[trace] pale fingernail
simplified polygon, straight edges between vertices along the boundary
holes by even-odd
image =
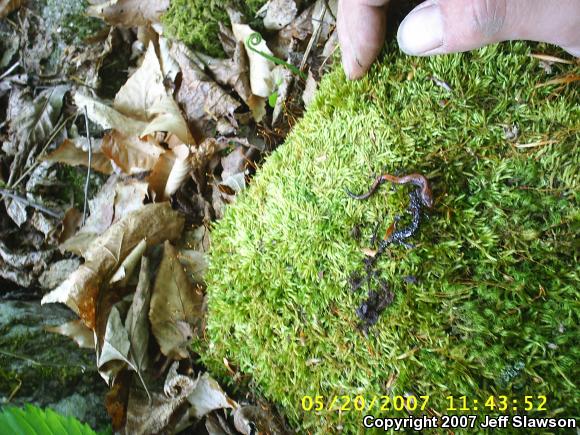
[[[352,53],[352,49],[348,46],[347,46],[342,49],[342,62],[343,68],[347,78],[352,79],[353,72],[355,59]]]
[[[425,55],[442,46],[443,42],[443,19],[440,7],[436,3],[432,2],[428,6],[424,4],[417,9],[411,12],[402,22],[398,30],[397,37],[400,48],[406,53],[412,55]]]

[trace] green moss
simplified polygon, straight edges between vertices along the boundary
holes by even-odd
[[[574,383],[578,378],[578,251],[572,243],[579,227],[579,124],[578,87],[534,87],[549,79],[530,55],[530,45],[517,43],[492,46],[470,53],[430,58],[407,58],[392,48],[380,65],[361,81],[348,83],[339,69],[323,79],[316,100],[281,148],[271,155],[249,188],[214,228],[211,261],[208,277],[209,309],[204,362],[227,382],[233,382],[223,363],[223,358],[251,378],[260,393],[280,406],[293,425],[322,434],[341,423],[348,434],[360,430],[361,412],[302,412],[300,405],[303,395],[405,394],[430,395],[430,406],[444,413],[448,394],[481,400],[498,393],[521,399],[526,395],[548,395],[547,415],[578,416],[579,399]],[[365,191],[371,182],[370,174],[396,171],[425,173],[432,182],[437,203],[414,240],[415,249],[393,248],[377,263],[397,296],[366,338],[358,331],[355,310],[366,295],[348,290],[348,276],[361,269],[362,253],[375,222],[386,214],[385,226],[406,207],[408,190],[385,187],[368,201],[354,201],[343,190]],[[550,140],[535,147],[517,148],[504,137],[503,125],[518,125],[520,144]],[[356,224],[363,227],[363,242],[355,242],[349,233]],[[452,94],[432,83],[431,75],[446,81],[454,90]],[[416,286],[403,283],[405,274],[418,277]],[[534,46],[534,51],[554,52],[554,47]],[[579,72],[566,65],[559,72]]]
[[[68,0],[65,2],[54,0],[46,0],[46,5],[43,10],[43,16],[49,28],[53,28],[56,33],[68,44],[79,44],[102,28],[104,24],[102,20],[87,16],[85,12],[86,8],[89,4],[87,0]]]
[[[168,11],[163,17],[164,29],[172,36],[184,42],[213,56],[223,56],[224,53],[218,38],[219,22],[229,24],[228,14],[225,9],[227,2],[220,0],[173,0]],[[244,1],[236,1],[235,6],[240,10],[251,20],[257,11],[266,1],[262,0],[248,0]]]

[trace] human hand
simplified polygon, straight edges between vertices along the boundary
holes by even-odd
[[[397,36],[399,46],[406,54],[422,56],[467,51],[492,43],[509,40],[527,40],[547,42],[560,46],[575,56],[580,56],[580,0],[427,0],[410,12],[400,25]],[[338,15],[338,31],[344,69],[350,79],[360,78],[369,68],[380,52],[385,39],[387,6],[389,0],[339,0]]]

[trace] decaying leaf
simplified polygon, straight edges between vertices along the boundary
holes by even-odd
[[[187,399],[191,406],[189,413],[198,420],[213,410],[228,408],[236,408],[238,405],[234,400],[230,399],[220,386],[208,373],[204,373],[199,379],[195,388],[188,396]]]
[[[215,59],[203,54],[198,54],[219,85],[232,87],[244,102],[249,105],[249,100],[252,95],[249,78],[249,66],[243,42],[237,42],[235,45],[235,51],[232,59]]]
[[[168,198],[176,192],[189,175],[191,168],[189,147],[185,145],[179,145],[181,146],[174,147],[171,152],[175,155],[173,166],[168,176],[164,191],[164,197]]]
[[[96,304],[101,284],[108,282],[114,270],[143,238],[147,241],[147,246],[152,246],[167,240],[175,240],[180,236],[183,228],[184,220],[177,212],[173,211],[168,203],[159,204],[149,204],[128,214],[113,225],[103,234],[97,238],[84,254],[85,262],[63,283],[59,287],[43,297],[42,303],[64,303],[80,316],[89,328],[94,329],[96,324],[95,311]]]
[[[151,41],[142,64],[121,88],[115,97],[113,107],[122,114],[148,122],[147,126],[140,132],[140,137],[158,131],[165,131],[175,134],[184,144],[193,144],[194,142],[186,123],[173,97],[167,92],[163,83],[164,79],[159,60],[156,55],[154,46]]]
[[[26,106],[22,112],[14,119],[11,122],[10,132],[13,143],[17,143],[17,152],[11,166],[10,171],[9,184],[15,182],[21,175],[25,166],[31,164],[37,156],[39,149],[49,138],[61,113],[64,95],[70,87],[62,85],[42,91],[34,100],[33,104]]]
[[[175,361],[170,368],[164,384],[164,394],[153,393],[150,401],[141,389],[131,388],[127,409],[127,423],[125,429],[126,433],[138,435],[156,433],[172,433],[170,425],[173,420],[176,413],[181,414],[186,411],[182,406],[191,392],[195,388],[197,381],[187,376],[179,374],[177,370],[179,364]]]
[[[202,317],[203,294],[198,286],[192,285],[178,259],[176,250],[169,242],[165,242],[163,258],[159,267],[152,294],[149,316],[153,333],[163,354],[174,359],[180,359],[185,358],[189,355],[187,345],[197,333],[198,325]]]
[[[99,125],[104,129],[115,129],[126,136],[140,136],[142,131],[147,127],[147,122],[124,115],[103,101],[96,99],[77,91],[74,95],[74,101],[76,106],[83,111],[86,108],[88,116],[91,120]]]
[[[289,434],[290,432],[286,430],[276,416],[267,407],[246,405],[236,408],[233,414],[235,428],[241,433],[245,435],[260,433],[276,435]]]
[[[91,119],[105,129],[115,129],[123,136],[128,138],[141,137],[160,131],[164,131],[175,134],[183,143],[194,144],[193,138],[177,104],[170,93],[165,88],[160,63],[157,57],[152,41],[148,47],[143,63],[131,76],[116,95],[112,107],[104,102],[85,95],[79,92],[75,93],[75,104],[80,108],[87,108],[87,113]]]
[[[3,0],[1,1],[0,2],[0,18],[4,18],[12,12],[16,10],[21,7],[22,1],[23,0]]]
[[[128,282],[133,273],[140,261],[144,253],[147,246],[146,242],[144,239],[140,241],[126,257],[110,279],[109,284],[116,284],[119,286],[124,287]]]
[[[104,136],[103,140],[102,149],[103,154],[114,162],[125,174],[133,174],[146,171],[152,169],[159,158],[165,151],[162,147],[157,144],[155,140],[148,136],[143,139],[137,136],[127,136],[116,130],[112,130]]]
[[[39,278],[39,283],[42,288],[48,290],[53,290],[68,278],[68,276],[78,268],[80,264],[79,260],[75,259],[64,259],[50,264],[49,268],[42,273]]]
[[[264,28],[271,30],[279,30],[292,22],[296,16],[298,9],[295,0],[271,0],[268,4],[267,10],[264,19]]]
[[[59,326],[49,327],[45,327],[46,332],[57,333],[66,336],[72,339],[82,348],[94,349],[95,345],[94,336],[94,332],[85,326],[80,319],[78,319],[63,324]]]
[[[217,121],[223,119],[236,127],[234,115],[235,110],[239,107],[239,103],[226,92],[214,81],[209,78],[191,59],[192,55],[187,47],[181,43],[173,43],[170,52],[182,70],[182,82],[177,93],[177,100],[182,106],[189,120],[196,127],[203,137],[212,136],[212,132]]]
[[[59,147],[48,155],[42,158],[42,160],[67,164],[73,166],[83,165],[88,167],[89,157],[88,152],[82,145],[86,146],[86,138],[77,138],[76,141],[69,139],[65,139]],[[92,144],[92,149],[91,168],[99,172],[106,174],[111,174],[113,169],[110,162],[109,158],[101,152],[101,140],[95,140]]]
[[[97,355],[97,366],[101,375],[110,386],[117,374],[127,366],[131,364],[128,359],[129,354],[130,344],[128,334],[122,323],[121,314],[117,306],[113,306],[110,311],[103,340],[103,344]]]
[[[116,175],[112,175],[102,187],[98,194],[89,202],[89,206],[90,214],[83,227],[73,236],[64,241],[60,246],[61,250],[75,253],[79,255],[83,256],[85,251],[89,249],[94,240],[114,223],[119,220],[125,215],[142,207],[144,199],[147,195],[147,183],[132,178],[124,179]]]
[[[113,25],[131,27],[144,26],[159,22],[161,16],[169,7],[169,0],[90,0],[91,5],[87,9],[87,14],[103,19]]]
[[[126,318],[125,327],[129,334],[130,346],[130,353],[132,360],[139,371],[143,371],[147,369],[149,365],[148,347],[149,341],[149,323],[148,316],[150,307],[151,291],[151,285],[149,267],[149,261],[146,257],[142,257],[138,285]]]

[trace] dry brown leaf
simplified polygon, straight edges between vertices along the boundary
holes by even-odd
[[[115,97],[113,105],[114,109],[127,116],[148,122],[147,126],[140,132],[141,136],[153,133],[157,131],[165,131],[175,134],[183,143],[190,144],[194,143],[186,122],[182,115],[178,106],[171,94],[166,91],[164,84],[164,79],[159,60],[152,41],[149,45],[142,64],[131,76],[121,88]]]
[[[173,148],[171,151],[175,156],[174,164],[168,176],[164,191],[164,198],[168,198],[176,192],[189,176],[191,168],[190,155],[189,147],[185,145],[181,145]]]
[[[150,400],[141,389],[131,388],[127,409],[127,423],[125,427],[125,432],[134,435],[165,433],[173,433],[170,426],[171,422],[176,419],[173,414],[182,413],[186,410],[181,410],[181,405],[185,402],[187,397],[193,390],[197,384],[197,380],[184,375],[178,374],[177,369],[179,364],[175,361],[171,367],[165,380],[164,387],[164,394],[153,393]]]
[[[177,100],[182,106],[189,120],[198,130],[202,137],[213,136],[214,126],[218,120],[224,119],[235,127],[238,127],[233,114],[240,104],[204,73],[199,68],[190,58],[191,54],[188,48],[181,43],[174,43],[171,48],[171,54],[180,66],[182,73],[182,82],[177,94]]]
[[[110,159],[124,172],[128,174],[133,174],[150,170],[152,169],[159,158],[166,150],[157,144],[149,135],[142,139],[137,136],[126,136],[117,130],[113,130],[104,135],[102,146],[102,151],[105,156]]]
[[[159,22],[162,14],[168,9],[170,0],[90,0],[91,5],[87,9],[87,14],[96,17],[101,18],[113,25],[131,27],[143,26]]]
[[[173,211],[168,203],[146,205],[139,209],[128,214],[109,228],[102,236],[98,237],[85,253],[85,263],[78,268],[69,278],[56,289],[43,297],[42,303],[65,303],[79,316],[89,328],[94,329],[96,322],[95,308],[102,283],[106,283],[115,269],[142,239],[146,239],[148,246],[152,246],[167,240],[175,240],[180,236],[183,228],[184,218],[177,212]]]
[[[94,349],[95,345],[94,336],[94,332],[85,326],[80,319],[78,319],[63,324],[59,326],[49,327],[45,327],[46,332],[57,333],[66,336],[72,339],[82,348]]]
[[[212,58],[203,54],[198,54],[215,79],[220,85],[232,87],[244,102],[249,105],[249,100],[252,95],[249,78],[249,69],[248,60],[245,51],[244,44],[238,41],[235,46],[235,51],[232,59],[218,59]]]
[[[1,0],[0,3],[0,18],[4,18],[12,12],[20,8],[21,4],[22,4],[22,0]]]
[[[42,158],[43,161],[48,161],[68,164],[69,165],[76,166],[81,165],[88,166],[89,157],[88,152],[84,150],[81,144],[77,144],[73,140],[65,139],[59,147],[48,155]],[[94,141],[92,148],[91,168],[99,172],[106,174],[111,174],[113,169],[109,158],[101,152],[101,145],[100,141]]]
[[[161,201],[164,195],[165,187],[175,161],[175,154],[172,152],[165,152],[158,160],[153,168],[149,177],[149,189],[151,198],[155,201]]]
[[[199,379],[195,388],[187,398],[188,402],[192,405],[190,412],[191,415],[198,419],[215,410],[229,408],[237,408],[238,404],[233,400],[227,396],[218,383],[208,373],[204,373]]]
[[[84,252],[89,248],[95,238],[100,235],[115,222],[122,218],[126,214],[142,207],[144,198],[147,194],[147,183],[133,179],[123,179],[116,175],[112,175],[102,187],[95,197],[89,201],[89,206],[90,214],[83,227],[73,236],[68,238],[59,248],[63,251],[67,251],[75,253],[82,256]]]
[[[165,242],[163,258],[159,267],[152,294],[149,317],[153,334],[156,338],[162,353],[172,359],[182,359],[190,355],[186,345],[195,337],[202,315],[203,294],[199,286],[193,286],[186,274],[178,259],[176,250],[169,242]]]
[[[83,112],[86,107],[88,116],[91,120],[99,125],[104,129],[115,129],[127,136],[140,136],[142,131],[147,127],[147,122],[124,115],[102,101],[93,98],[77,91],[74,95],[74,101],[76,106]]]
[[[264,19],[264,28],[271,30],[279,30],[291,23],[296,17],[298,10],[295,0],[272,0],[268,3],[268,7]]]

